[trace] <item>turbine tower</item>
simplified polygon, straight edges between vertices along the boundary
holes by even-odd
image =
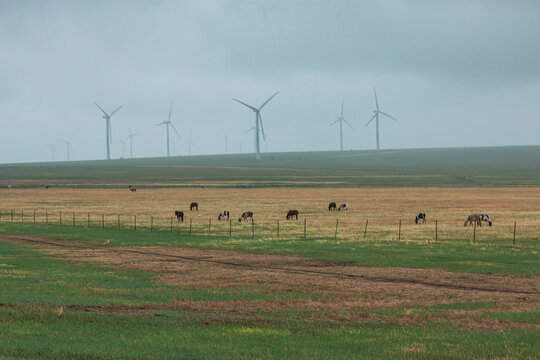
[[[125,142],[124,140],[118,139],[122,145],[122,158],[125,158]]]
[[[184,143],[181,145],[187,144],[188,146],[188,155],[190,156],[192,155],[191,151],[191,147],[192,145],[196,147],[197,147],[196,143],[194,143],[191,139],[191,129],[189,132],[189,140],[188,140]]]
[[[95,105],[103,112],[104,116],[102,116],[106,121],[106,142],[107,160],[110,160],[110,145],[112,142],[112,135],[110,118],[118,111],[124,106],[122,105],[121,105],[115,110],[110,114],[107,114],[95,101]]]
[[[343,122],[345,122],[353,131],[354,129],[350,123],[344,118],[344,102],[342,98],[341,115],[337,118],[338,119],[329,125],[331,126],[337,123],[341,124],[340,125],[340,148],[342,152],[343,150]]]
[[[169,133],[169,127],[173,127],[172,128],[179,138],[180,138],[180,135],[172,124],[171,121],[172,107],[172,103],[171,101],[169,114],[168,119],[168,121],[165,121],[156,125],[157,126],[166,125],[167,146],[167,157],[170,157],[170,147],[169,142],[170,144]]]
[[[264,141],[265,139],[264,129],[263,127],[262,118],[260,112],[264,106],[276,96],[280,92],[276,92],[258,108],[256,108],[241,101],[233,98],[233,100],[249,108],[255,112],[255,147],[256,159],[260,161],[260,139],[259,135],[261,129]]]
[[[130,158],[133,158],[133,137],[134,137],[141,134],[137,133],[132,133],[129,127],[128,128],[128,134],[130,145]]]
[[[53,144],[48,144],[44,145],[47,146],[51,148],[52,160],[53,161],[55,161],[56,146],[58,141],[57,139]]]
[[[65,144],[66,145],[67,157],[67,161],[70,161],[70,154],[71,144],[70,140],[62,140]]]
[[[374,91],[376,106],[376,110],[373,110],[374,114],[370,120],[366,123],[365,127],[367,127],[375,118],[376,124],[376,148],[378,152],[380,150],[379,133],[379,114],[386,116],[395,121],[397,121],[397,119],[386,113],[379,110],[379,106],[375,87],[374,86]]]

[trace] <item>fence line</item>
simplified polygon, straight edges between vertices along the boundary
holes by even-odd
[[[361,219],[342,219],[336,218],[333,237],[360,239],[362,232],[364,239],[384,240],[389,239],[423,241],[427,243],[441,241],[441,235],[448,240],[467,240],[472,243],[495,241],[515,245],[517,240],[526,241],[537,241],[540,233],[540,224],[533,224],[518,226],[517,222],[494,224],[492,228],[474,225],[465,227],[461,222],[453,221],[441,222],[437,219],[430,223],[422,224],[405,224],[399,219],[397,228],[391,229],[396,223],[389,219],[382,221],[365,220],[365,225]],[[314,238],[331,238],[331,219],[305,218],[301,221],[288,221],[282,224],[278,218],[274,221],[254,221],[237,223],[234,227],[231,218],[228,223],[219,221],[213,224],[210,218],[205,226],[205,220],[189,218],[189,229],[186,223],[178,222],[176,228],[176,234],[184,234],[209,235],[226,237],[239,236],[265,236],[278,238],[285,236],[307,238],[308,229],[311,234],[316,234]],[[0,212],[0,222],[14,222],[38,224],[50,224],[93,227],[139,231],[141,230],[173,232],[174,217],[155,217],[152,215],[102,214],[82,213],[72,212],[71,223],[61,211],[55,214],[44,211],[31,210],[30,215],[24,210],[11,209]],[[129,222],[132,216],[134,223]]]

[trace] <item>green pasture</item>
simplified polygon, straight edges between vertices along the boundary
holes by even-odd
[[[193,156],[180,156],[168,158],[148,158],[102,161],[82,161],[0,165],[0,186],[23,186],[34,187],[44,184],[67,186],[123,186],[128,183],[140,186],[197,186],[202,183],[212,186],[235,187],[317,186],[332,187],[389,186],[501,186],[540,185],[540,146],[517,146],[511,147],[384,150],[379,151],[311,152],[267,153],[257,162],[252,154]]]
[[[403,308],[375,312],[384,322],[367,321],[362,323],[344,322],[331,322],[299,316],[293,309],[284,308],[279,316],[261,312],[248,315],[216,314],[167,309],[167,305],[178,299],[217,301],[236,299],[264,299],[269,302],[278,300],[280,294],[265,294],[252,289],[237,289],[233,292],[217,292],[213,289],[202,288],[195,291],[187,291],[157,283],[152,276],[140,271],[124,271],[111,267],[74,263],[41,253],[26,247],[0,242],[0,359],[108,359],[171,358],[194,359],[214,358],[219,359],[280,359],[284,358],[305,359],[319,358],[324,359],[350,358],[449,359],[535,358],[540,350],[540,332],[536,330],[465,331],[445,319],[445,304],[427,309],[414,309],[420,316],[437,314],[436,319],[410,325],[393,324],[394,318],[403,314]],[[450,307],[481,308],[488,311],[486,316],[519,322],[526,321],[538,325],[538,311],[525,314],[506,312],[487,303],[453,304]],[[162,309],[123,313],[81,309],[82,306],[140,306],[149,304],[166,306]],[[97,234],[93,241],[103,240],[113,235],[124,241],[121,233],[92,231]],[[286,296],[306,296],[306,294],[289,294]]]

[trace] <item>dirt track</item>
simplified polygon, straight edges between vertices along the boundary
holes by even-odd
[[[267,255],[249,254],[230,251],[164,247],[116,247],[94,246],[82,242],[25,236],[2,236],[0,240],[27,245],[75,262],[88,262],[125,269],[147,271],[155,274],[160,282],[183,289],[219,288],[273,294],[303,294],[270,300],[195,301],[191,299],[177,299],[173,305],[152,305],[135,308],[114,306],[93,308],[82,308],[77,310],[126,312],[163,309],[182,309],[205,313],[231,313],[247,315],[261,313],[278,314],[281,309],[312,310],[318,315],[309,315],[335,321],[364,321],[369,320],[405,323],[415,323],[428,320],[432,315],[419,315],[417,310],[436,304],[479,302],[494,304],[488,309],[455,310],[447,309],[437,315],[467,328],[540,328],[536,325],[506,322],[476,317],[488,311],[516,311],[537,310],[540,303],[540,276],[492,275],[457,273],[434,269],[384,268],[351,266],[346,264],[326,262],[297,256]],[[389,317],[380,315],[380,310],[396,308],[402,306],[411,307],[410,311]]]

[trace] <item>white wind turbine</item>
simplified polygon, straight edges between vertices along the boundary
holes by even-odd
[[[54,140],[56,141],[52,144],[46,144],[47,147],[51,148],[52,161],[56,161],[55,160],[56,147],[58,140]]]
[[[170,144],[169,133],[169,126],[172,127],[172,128],[179,138],[180,138],[180,135],[172,124],[171,121],[172,107],[172,103],[171,101],[169,114],[168,119],[168,121],[163,121],[163,122],[156,125],[157,126],[166,125],[167,148],[167,157],[170,157],[170,149],[169,142]]]
[[[337,119],[337,120],[331,123],[330,126],[335,125],[333,124],[339,123],[340,125],[340,148],[342,152],[343,150],[343,122],[345,122],[353,131],[354,129],[350,123],[344,118],[344,102],[342,98],[341,114]]]
[[[95,101],[95,105],[103,112],[104,116],[102,116],[106,121],[106,142],[107,160],[110,160],[110,145],[112,142],[112,135],[110,118],[118,111],[124,106],[122,105],[121,105],[115,110],[110,114],[109,114],[103,110]]]
[[[134,137],[141,134],[137,133],[132,133],[129,127],[128,128],[128,135],[130,146],[130,158],[133,158],[133,137]]]
[[[376,110],[373,110],[374,114],[370,120],[366,123],[365,127],[367,127],[371,121],[376,120],[376,148],[378,152],[380,150],[379,141],[379,114],[381,114],[390,118],[394,120],[395,121],[397,121],[397,119],[386,113],[379,110],[379,106],[375,87],[374,86],[374,91],[376,106]]]
[[[256,108],[241,101],[233,98],[233,100],[249,108],[255,112],[255,147],[256,159],[260,161],[260,139],[259,135],[261,129],[263,138],[265,140],[264,128],[263,127],[262,118],[260,112],[264,106],[276,96],[280,92],[276,92],[258,108]]]

